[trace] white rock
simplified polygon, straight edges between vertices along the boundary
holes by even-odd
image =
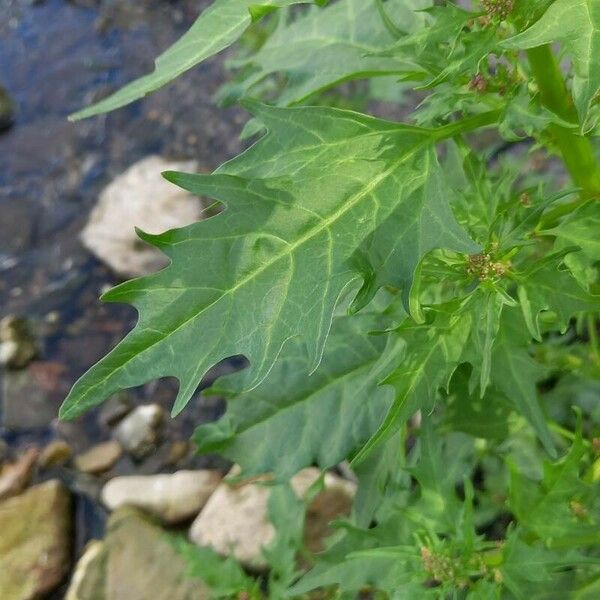
[[[150,452],[156,444],[158,437],[158,429],[164,417],[164,411],[161,406],[154,404],[137,407],[123,419],[119,422],[114,431],[114,436],[121,444],[126,451],[136,457],[141,458]]]
[[[220,484],[192,525],[190,531],[190,539],[199,546],[210,546],[217,552],[223,555],[232,555],[246,567],[261,570],[267,566],[261,550],[273,540],[275,531],[268,519],[269,488],[255,481],[250,483],[232,484],[225,481]],[[355,492],[355,485],[327,472],[324,479],[325,489],[319,493],[308,509],[306,527],[306,541],[309,548],[317,547],[321,543],[326,524],[335,517],[348,512]],[[319,469],[309,468],[301,471],[291,480],[291,485],[298,496],[302,498],[320,475]],[[240,472],[235,466],[229,475],[236,475]],[[321,536],[318,540],[312,537]]]
[[[198,514],[218,485],[222,478],[219,472],[208,470],[180,471],[173,474],[165,474],[146,476],[132,476],[118,477],[111,480],[105,485],[102,491],[102,502],[111,510],[115,510],[124,506],[132,506],[143,509],[157,516],[167,523],[176,523],[193,517]]]
[[[150,156],[136,163],[110,183],[101,193],[97,204],[91,213],[87,224],[81,234],[81,239],[86,248],[120,275],[125,277],[138,276],[153,272],[165,266],[168,261],[158,250],[142,242],[135,232],[135,226],[148,233],[161,233],[170,229],[185,226],[201,219],[203,204],[199,198],[166,181],[160,174],[164,171],[171,170],[195,172],[197,168],[196,161],[176,162],[167,161],[159,156]]]

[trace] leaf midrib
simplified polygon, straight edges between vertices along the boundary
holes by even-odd
[[[272,259],[264,263],[259,268],[252,271],[235,285],[197,312],[183,321],[170,331],[139,352],[130,357],[107,375],[97,381],[79,396],[78,400],[70,405],[70,409],[65,412],[65,416],[75,412],[88,396],[131,362],[171,336],[207,311],[227,296],[233,294],[242,287],[253,280],[280,260],[291,254],[299,247],[327,229],[357,205],[374,189],[402,164],[414,156],[425,147],[430,144],[430,140],[426,139],[404,154],[387,169],[368,183],[363,189],[356,193],[349,201],[345,203],[329,217],[323,220],[296,241],[288,246]]]

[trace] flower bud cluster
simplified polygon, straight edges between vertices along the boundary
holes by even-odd
[[[493,17],[497,17],[501,20],[507,19],[514,7],[514,0],[481,0],[481,4],[489,16]]]

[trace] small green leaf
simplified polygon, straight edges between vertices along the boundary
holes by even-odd
[[[312,0],[215,0],[198,18],[189,31],[172,46],[156,59],[154,71],[130,83],[107,98],[72,115],[70,119],[77,120],[117,109],[143,97],[165,85],[186,71],[231,45],[239,38],[253,21],[261,18],[273,10],[285,6],[308,2]]]
[[[497,337],[493,347],[491,377],[492,384],[501,391],[513,402],[515,407],[529,422],[535,431],[546,450],[552,456],[556,456],[554,442],[538,399],[536,383],[544,377],[546,370],[528,354],[528,344],[529,338],[524,320],[517,310],[513,308],[506,308],[503,313]]]
[[[575,211],[559,225],[548,231],[568,246],[576,245],[582,249],[583,253],[593,260],[600,260],[600,202],[594,199],[583,205]]]
[[[565,332],[571,318],[580,312],[596,310],[600,310],[600,296],[594,296],[583,289],[567,269],[561,268],[562,256],[545,260],[530,272],[526,273],[518,289],[518,294],[526,323],[531,335],[540,342],[542,340],[539,322],[540,313],[551,310],[556,316],[556,327],[561,333]]]
[[[600,0],[555,0],[548,8],[542,17],[527,30],[503,42],[503,47],[511,49],[528,49],[554,43],[561,43],[572,58],[574,67],[573,96],[582,126],[586,125],[591,104],[600,89]]]
[[[447,385],[460,360],[471,329],[471,316],[468,311],[458,311],[458,302],[439,308],[433,323],[422,325],[409,324],[399,329],[396,333],[406,342],[407,350],[405,358],[397,369],[384,380],[384,384],[393,386],[395,390],[395,397],[393,405],[379,429],[357,455],[354,459],[355,463],[361,462],[373,448],[396,432],[410,416],[420,409],[430,411],[435,401],[440,387]]]
[[[595,491],[592,485],[583,481],[580,477],[585,449],[580,431],[578,431],[574,442],[567,455],[555,462],[546,461],[544,465],[544,473],[542,482],[534,482],[527,480],[513,467],[511,471],[510,506],[524,527],[537,535],[549,546],[561,548],[583,545],[596,545],[600,543],[600,525],[597,512],[594,508]]]
[[[239,77],[220,91],[220,98],[228,103],[237,101],[240,97],[255,95],[257,87],[264,84],[265,79],[277,74],[285,74],[286,84],[276,98],[276,104],[284,106],[300,102],[312,95],[344,81],[355,79],[401,73],[414,70],[416,66],[408,61],[375,55],[395,41],[371,0],[340,0],[321,10],[309,11],[286,25],[278,28],[255,54],[242,60],[235,61],[231,64],[240,70]],[[402,20],[404,26],[414,26],[424,18],[407,7],[407,0],[390,0],[385,6]]]

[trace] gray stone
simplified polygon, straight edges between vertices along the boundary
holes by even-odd
[[[30,329],[28,322],[24,319],[12,315],[3,318],[0,322],[0,365],[15,369],[19,369],[24,367],[36,357],[39,349],[36,341]]]
[[[198,514],[218,485],[222,478],[220,472],[207,470],[179,471],[173,474],[163,474],[157,475],[117,477],[109,481],[104,487],[102,493],[102,501],[111,511],[127,505],[144,509],[158,517],[166,523],[177,523],[193,517]]]
[[[251,569],[264,570],[267,566],[261,550],[273,540],[275,531],[268,519],[268,504],[271,490],[255,479],[248,483],[231,484],[225,480],[216,490],[192,525],[190,531],[190,539],[199,546],[210,546],[217,552],[223,555],[232,555],[241,563]],[[307,520],[305,528],[305,541],[311,549],[320,547],[323,536],[328,533],[328,523],[336,517],[349,512],[356,485],[329,473],[325,473],[324,490],[318,494],[307,510]],[[301,470],[291,481],[292,487],[299,497],[303,497],[320,476],[320,470],[313,468]],[[230,475],[236,475],[240,472],[235,466]]]
[[[15,371],[7,370],[0,374],[1,386],[0,424],[10,431],[23,431],[47,427],[57,416],[59,402],[40,384],[28,369]]]
[[[86,473],[95,474],[104,472],[112,468],[117,462],[121,456],[123,451],[121,444],[117,441],[111,440],[92,447],[88,450],[75,458],[75,465],[78,470]]]
[[[4,600],[32,600],[44,597],[59,585],[68,572],[70,560],[70,543],[71,531],[70,498],[69,493],[60,482],[54,480],[32,487],[22,494],[0,502],[0,589]]]
[[[158,442],[160,426],[164,418],[165,414],[161,406],[154,404],[136,407],[133,411],[120,421],[114,430],[114,436],[121,444],[127,452],[136,458],[142,458],[151,452]]]
[[[166,181],[161,175],[162,171],[172,170],[194,172],[198,166],[194,161],[180,162],[170,162],[158,156],[149,156],[133,165],[104,189],[81,235],[84,245],[118,274],[125,277],[139,276],[153,272],[165,266],[168,262],[165,256],[155,248],[142,242],[135,232],[134,226],[148,233],[161,233],[170,229],[190,224],[202,218],[203,205],[199,198]]]
[[[111,396],[107,401],[103,403],[99,413],[98,419],[101,424],[106,427],[113,427],[126,416],[130,413],[133,408],[132,402],[126,392],[122,392]]]
[[[165,532],[140,511],[132,508],[124,508],[114,512],[109,520],[106,539],[89,546],[77,566],[65,600],[207,600],[211,597],[209,591],[199,580],[190,578],[185,575],[187,565],[183,557],[178,554]]]

